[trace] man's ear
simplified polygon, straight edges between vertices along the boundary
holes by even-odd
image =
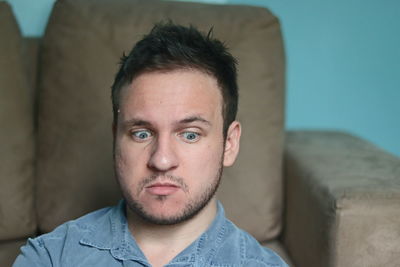
[[[223,164],[225,167],[233,165],[235,161],[239,151],[240,142],[241,130],[241,124],[237,121],[233,121],[235,122],[232,122],[228,129],[226,139],[225,141],[224,156]]]

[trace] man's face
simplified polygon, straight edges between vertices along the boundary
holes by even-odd
[[[167,72],[154,72],[141,74],[122,90],[121,94],[119,119],[115,129],[115,165],[117,177],[126,200],[130,209],[147,221],[158,224],[175,224],[190,218],[206,206],[213,197],[219,183],[223,165],[232,165],[232,153],[228,153],[228,160],[224,156],[224,149],[222,107],[222,97],[216,79],[211,76],[195,70],[178,70]],[[237,139],[240,135],[240,130]]]

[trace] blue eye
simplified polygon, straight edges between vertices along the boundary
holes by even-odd
[[[132,132],[132,134],[134,138],[139,140],[142,141],[146,140],[152,136],[151,132],[147,130],[142,130],[138,131]]]
[[[183,132],[181,135],[185,140],[190,142],[194,142],[198,140],[200,136],[201,135],[195,132]]]

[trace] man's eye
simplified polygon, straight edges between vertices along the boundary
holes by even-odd
[[[185,140],[191,142],[196,142],[199,138],[200,136],[201,135],[195,132],[183,132],[181,135]]]
[[[146,130],[142,130],[138,131],[132,132],[132,136],[136,139],[140,141],[142,141],[146,140],[152,136],[152,133],[150,131]]]

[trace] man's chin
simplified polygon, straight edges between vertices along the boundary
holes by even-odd
[[[193,216],[187,216],[187,214],[183,214],[180,210],[180,213],[178,212],[162,210],[160,211],[152,209],[150,213],[145,210],[133,210],[133,212],[146,222],[149,223],[157,225],[175,225],[183,222],[190,219],[196,214],[193,214]]]
[[[176,225],[188,220],[190,218],[184,218],[181,216],[162,215],[158,215],[148,214],[145,216],[141,216],[142,218],[143,219],[148,223],[156,225]]]
[[[157,225],[175,225],[191,219],[199,213],[204,207],[206,203],[199,203],[195,206],[187,203],[186,204],[173,201],[169,201],[167,200],[162,203],[157,202],[147,203],[142,204],[131,200],[128,204],[128,208],[135,214],[145,222]]]

